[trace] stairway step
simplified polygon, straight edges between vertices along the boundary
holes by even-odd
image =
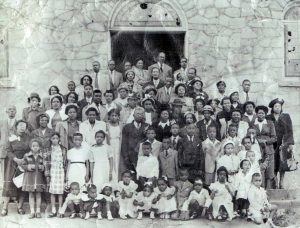
[[[267,189],[268,196],[270,200],[289,200],[300,199],[300,190],[298,189],[269,189],[268,191]]]
[[[276,206],[280,209],[297,208],[300,208],[300,200],[270,200],[270,203],[273,204],[278,205]]]

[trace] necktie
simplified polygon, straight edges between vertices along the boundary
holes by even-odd
[[[165,156],[168,156],[168,152],[169,151],[165,150]]]
[[[167,95],[170,96],[170,93],[168,87],[167,90]]]
[[[176,138],[174,136],[173,141],[173,150],[176,146]]]
[[[99,89],[98,75],[98,72],[96,72],[95,81],[95,88],[98,89]]]
[[[163,66],[164,65],[160,64],[160,71],[163,72]]]
[[[246,101],[249,101],[249,96],[247,91],[246,94]]]

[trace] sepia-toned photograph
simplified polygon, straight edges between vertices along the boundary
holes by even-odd
[[[0,0],[0,228],[114,228],[118,227],[139,228],[153,227],[164,228],[234,227],[253,228],[300,228],[300,172],[297,165],[300,160],[300,0]]]

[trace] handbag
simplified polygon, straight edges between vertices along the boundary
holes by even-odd
[[[18,168],[22,173],[17,176],[14,176],[14,178],[12,180],[15,185],[17,188],[21,188],[23,185],[24,173],[24,169],[22,167],[18,166]]]
[[[286,152],[291,154],[289,154],[290,156],[285,161],[281,161],[280,166],[280,171],[288,172],[297,170],[298,168],[298,161],[295,160],[294,155],[292,150]],[[282,149],[281,148],[280,153],[283,153]]]

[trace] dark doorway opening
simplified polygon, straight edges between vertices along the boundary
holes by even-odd
[[[179,68],[180,57],[184,56],[184,46],[185,32],[138,32],[118,31],[116,32],[111,32],[111,41],[112,59],[114,59],[116,63],[116,67],[119,71],[123,72],[123,66],[126,61],[130,61],[134,66],[136,58],[140,57],[144,59],[144,68],[146,69],[155,62],[156,57],[159,52],[162,51],[166,53],[166,63],[172,67],[173,71]]]

